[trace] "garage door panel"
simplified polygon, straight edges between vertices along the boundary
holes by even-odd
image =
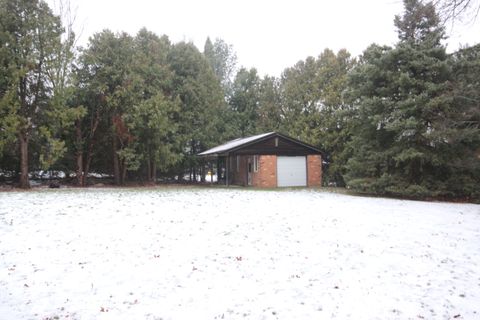
[[[283,157],[279,156],[281,157],[277,157],[277,183],[279,187],[298,186],[307,186],[306,161],[306,156],[292,157]]]

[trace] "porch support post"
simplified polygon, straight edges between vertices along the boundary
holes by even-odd
[[[210,170],[211,184],[213,184],[213,176],[214,172],[213,171],[214,166],[213,165],[213,160],[210,160],[209,163]],[[217,176],[218,178],[218,173]]]
[[[226,186],[229,186],[229,168],[230,170],[229,165],[230,161],[229,160],[229,154],[227,154],[226,159]]]
[[[216,160],[217,166],[216,165],[217,178],[217,184],[220,184],[220,175],[221,171],[220,164],[220,158],[218,155],[216,159],[217,161]]]

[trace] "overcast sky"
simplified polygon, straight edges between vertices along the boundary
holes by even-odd
[[[336,51],[344,47],[355,56],[360,54],[371,43],[393,45],[398,39],[393,23],[394,15],[402,13],[402,0],[296,0],[292,1],[272,0],[178,0],[167,1],[157,0],[70,0],[72,9],[76,10],[76,32],[83,30],[79,39],[79,44],[86,45],[91,35],[104,29],[115,31],[125,31],[133,35],[141,28],[145,27],[159,35],[166,34],[172,42],[191,41],[202,51],[207,35],[213,40],[219,38],[232,45],[238,57],[239,66],[254,67],[263,75],[279,76],[284,69],[309,56],[318,56],[326,47]],[[480,21],[466,23],[456,23],[452,31],[451,25],[447,29],[450,38],[447,43],[447,51],[453,51],[461,45],[480,43]],[[46,0],[53,7],[58,0]]]

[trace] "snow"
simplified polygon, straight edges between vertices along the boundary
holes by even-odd
[[[204,182],[209,183],[213,182],[217,182],[217,175],[215,174],[214,173],[212,177],[210,170],[205,174],[204,178]],[[190,181],[190,176],[189,174],[185,174],[184,176],[183,174],[183,180],[186,181]],[[196,179],[192,177],[192,180],[196,180],[196,182],[202,182],[201,176],[197,174]],[[178,176],[175,176],[175,180],[178,180]]]
[[[231,188],[166,188],[145,189],[71,189],[0,193],[0,319],[276,319],[480,319],[480,205],[470,204],[436,203],[357,197],[306,189],[266,191]]]

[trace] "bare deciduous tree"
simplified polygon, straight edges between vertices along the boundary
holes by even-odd
[[[480,8],[480,1],[476,0],[436,0],[433,2],[437,9],[444,22],[451,21],[452,23],[457,20],[461,20],[468,19],[475,20],[479,14]]]

